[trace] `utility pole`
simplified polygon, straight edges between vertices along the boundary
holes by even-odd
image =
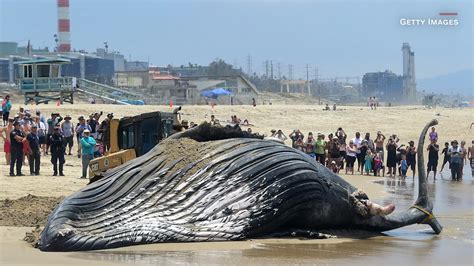
[[[251,77],[253,73],[252,72],[252,59],[250,55],[248,55],[247,58],[247,74],[250,78]]]
[[[294,65],[290,64],[288,66],[288,78],[289,80],[293,80],[293,66]]]
[[[272,80],[274,79],[273,64],[273,63],[274,62],[270,61],[271,72],[270,76]]]
[[[265,62],[265,67],[266,79],[268,79],[269,75],[269,63],[267,59]]]
[[[311,96],[311,88],[309,80],[309,66],[310,65],[306,64],[306,69],[307,79],[307,83],[308,95]]]

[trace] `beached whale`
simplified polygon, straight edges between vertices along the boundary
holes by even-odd
[[[248,137],[238,128],[217,128],[207,124],[179,133],[164,141],[146,154],[119,167],[110,170],[104,178],[82,189],[59,204],[49,216],[38,245],[42,251],[70,251],[102,249],[149,243],[238,240],[276,235],[280,232],[308,232],[308,236],[322,229],[341,228],[385,231],[416,223],[429,224],[437,234],[443,229],[432,213],[432,205],[428,197],[423,159],[423,146],[425,135],[429,127],[438,123],[434,120],[425,126],[421,134],[418,149],[419,192],[417,201],[408,210],[387,215],[371,215],[366,203],[367,196],[340,177],[301,152],[277,142]]]

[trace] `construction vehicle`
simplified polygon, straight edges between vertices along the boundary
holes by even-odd
[[[89,164],[89,174],[92,182],[99,180],[106,171],[123,164],[146,153],[159,143],[160,141],[177,132],[175,127],[181,124],[181,120],[180,113],[181,107],[177,107],[172,113],[162,112],[154,112],[146,113],[131,117],[125,117],[121,119],[111,119],[109,123],[109,127],[105,134],[109,134],[109,138],[110,148],[104,156],[93,159]]]

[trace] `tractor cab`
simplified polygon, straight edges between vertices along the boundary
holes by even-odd
[[[163,139],[164,139],[173,133],[173,127],[172,127],[174,119],[172,113],[151,112],[132,117],[125,117],[119,121],[118,130],[118,150],[134,149],[137,157],[146,153],[159,143]]]
[[[101,178],[106,171],[112,168],[116,167],[125,163],[148,152],[161,141],[176,132],[174,128],[180,119],[179,107],[173,113],[161,112],[154,112],[146,113],[131,117],[125,117],[121,119],[112,119],[109,124],[109,128],[105,134],[109,134],[110,145],[110,149],[104,156],[96,158],[89,163],[91,182],[95,181]]]

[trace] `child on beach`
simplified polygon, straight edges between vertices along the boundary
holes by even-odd
[[[383,169],[383,163],[382,156],[382,152],[378,152],[380,153],[377,153],[374,159],[374,176],[380,176],[380,170]]]
[[[334,161],[331,161],[330,168],[330,170],[334,173],[338,174],[339,172],[339,168],[336,162],[337,161],[332,160]]]
[[[408,168],[407,160],[406,159],[406,155],[402,155],[400,163],[401,177],[404,180],[406,177],[407,172]]]
[[[369,176],[370,172],[370,171],[372,168],[372,159],[373,161],[372,153],[369,148],[369,150],[367,150],[367,155],[366,153],[365,159],[364,168],[366,172],[366,175]]]

